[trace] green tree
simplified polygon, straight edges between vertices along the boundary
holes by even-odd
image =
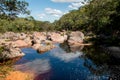
[[[17,15],[22,14],[29,14],[29,10],[27,10],[28,3],[26,1],[20,0],[0,0],[0,18],[7,18],[5,17],[15,18]]]

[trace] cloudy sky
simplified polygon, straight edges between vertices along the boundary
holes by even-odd
[[[85,0],[25,0],[29,3],[29,7],[28,7],[31,12],[31,14],[36,20],[47,21],[53,22],[54,20],[58,20],[61,16],[69,12],[70,10],[77,9],[84,4],[80,4],[82,3],[80,2]]]

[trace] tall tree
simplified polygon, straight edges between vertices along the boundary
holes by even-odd
[[[4,18],[9,17],[13,18],[20,14],[29,14],[30,13],[29,10],[27,10],[28,3],[26,1],[20,0],[0,0],[0,18]]]

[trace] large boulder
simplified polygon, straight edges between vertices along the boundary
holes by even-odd
[[[46,40],[46,35],[45,34],[41,32],[42,33],[38,32],[34,32],[33,35],[33,41],[31,41],[35,44],[40,44],[41,42]]]
[[[17,35],[18,39],[24,40],[22,39],[25,39],[27,36],[27,34],[23,33],[18,33],[18,37]]]
[[[24,47],[28,47],[30,45],[28,43],[23,40],[17,40],[11,43],[16,46],[18,48]]]
[[[66,40],[67,40],[67,35],[59,33],[58,33],[52,32],[54,33],[49,34],[50,38],[53,42],[62,43]]]
[[[68,43],[71,45],[81,45],[79,44],[83,43],[84,38],[84,34],[82,32],[78,31],[74,32],[71,32],[69,36]]]
[[[12,59],[12,58],[24,56],[26,54],[22,53],[22,51],[18,48],[14,47],[12,43],[11,43],[7,45],[5,45],[3,46],[3,50],[0,54],[0,59]]]

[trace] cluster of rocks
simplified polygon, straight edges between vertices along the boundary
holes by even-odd
[[[0,53],[0,58],[1,60],[10,59],[23,56],[26,55],[20,50],[22,49],[18,48],[11,43],[7,44],[6,44],[2,46],[4,50]]]
[[[21,33],[7,32],[1,35],[0,36],[0,45],[5,46],[6,50],[5,48],[5,51],[2,52],[3,56],[0,57],[2,57],[11,58],[19,56],[23,56],[25,54],[21,52],[20,48],[25,47],[31,47],[41,53],[44,52],[48,51],[54,48],[55,48],[54,42],[55,43],[62,43],[66,41],[69,41],[67,42],[71,45],[81,45],[79,44],[83,43],[84,35],[82,32],[78,31],[74,32],[69,33],[71,34],[67,34],[67,32],[41,32],[25,33]]]

